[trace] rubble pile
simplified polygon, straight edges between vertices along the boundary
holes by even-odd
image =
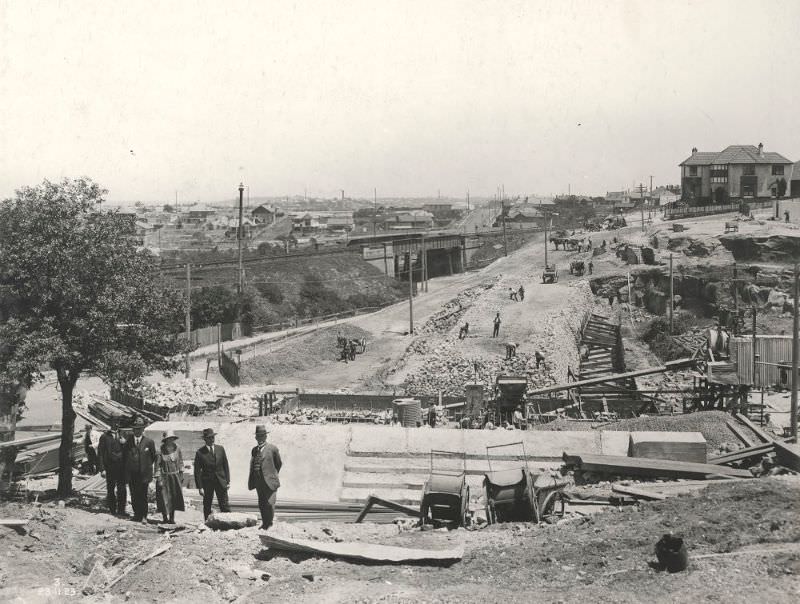
[[[182,407],[203,405],[208,402],[216,401],[220,394],[216,384],[202,379],[192,378],[174,382],[161,382],[145,385],[142,389],[142,395],[148,404],[170,411],[176,410]]]
[[[390,423],[392,418],[391,413],[387,414],[386,410],[360,409],[332,409],[316,408],[297,408],[285,413],[280,413],[273,416],[273,422],[277,424],[297,424],[301,425],[318,424],[324,424],[330,422],[353,422],[383,424]]]
[[[422,327],[418,329],[418,333],[422,334],[443,333],[449,332],[454,326],[458,324],[465,313],[480,296],[485,292],[493,288],[498,279],[493,280],[495,281],[483,283],[459,293],[457,297],[451,300],[443,306],[442,310],[433,315]]]

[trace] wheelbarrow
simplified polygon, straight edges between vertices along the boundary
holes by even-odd
[[[423,524],[431,524],[453,528],[469,525],[469,487],[466,483],[466,453],[437,450],[431,450],[430,463],[430,474],[428,480],[424,483],[422,500],[420,506],[420,519]],[[437,455],[460,458],[460,468],[442,468],[441,463],[435,464],[434,459]]]
[[[563,515],[565,506],[562,491],[568,483],[564,480],[553,478],[544,474],[535,474],[529,470],[524,442],[518,442],[501,445],[487,446],[487,459],[489,471],[484,477],[484,486],[487,510],[487,521],[491,524],[501,522],[538,522],[548,515]],[[493,471],[490,450],[519,445],[522,449],[522,465],[517,468]]]

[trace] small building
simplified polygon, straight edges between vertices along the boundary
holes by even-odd
[[[788,185],[792,170],[792,162],[779,153],[764,151],[763,143],[758,145],[732,145],[720,152],[701,152],[693,147],[691,156],[680,163],[682,199],[686,201],[723,203],[731,199],[750,199],[783,197],[788,191]]]
[[[258,224],[273,224],[278,216],[278,209],[272,206],[264,204],[261,204],[250,212],[252,219]]]
[[[385,216],[384,228],[387,230],[402,230],[423,229],[430,228],[433,224],[434,217],[431,213],[423,210],[413,210],[411,211],[402,211],[393,213]]]

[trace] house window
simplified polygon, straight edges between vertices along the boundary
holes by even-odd
[[[755,175],[755,165],[750,164],[752,165],[744,165],[743,168],[743,175],[747,176],[751,176]]]
[[[710,170],[711,182],[713,183],[722,184],[727,182],[728,178],[728,165],[713,165]]]
[[[784,166],[782,165],[773,165],[772,168],[772,175],[779,176],[785,175],[784,174]]]
[[[689,175],[692,176],[697,176],[697,166],[690,166],[689,169]]]

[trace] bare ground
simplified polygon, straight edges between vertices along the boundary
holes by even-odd
[[[137,555],[145,554],[169,541],[171,551],[139,567],[104,594],[94,593],[87,601],[123,601],[150,602],[176,601],[239,602],[577,602],[596,601],[629,602],[719,601],[728,602],[792,602],[800,595],[800,478],[775,477],[767,479],[725,482],[691,495],[606,512],[556,525],[506,524],[479,530],[434,531],[402,530],[395,525],[302,523],[276,525],[275,534],[313,539],[375,542],[403,546],[442,549],[463,543],[466,556],[448,568],[407,565],[367,565],[263,550],[255,528],[228,532],[178,532],[169,538],[159,534],[155,526],[143,526],[106,515],[97,502],[72,502],[63,509],[49,502],[34,508],[14,503],[1,504],[2,517],[33,516],[22,535],[2,526],[0,532],[5,551],[0,559],[0,597],[5,601],[47,601],[46,590],[58,585],[63,594],[80,593],[96,561],[111,579]],[[688,571],[671,575],[655,567],[654,543],[667,531],[684,536],[692,558]],[[268,580],[240,577],[247,568],[269,576]],[[197,519],[196,511],[184,515]]]

